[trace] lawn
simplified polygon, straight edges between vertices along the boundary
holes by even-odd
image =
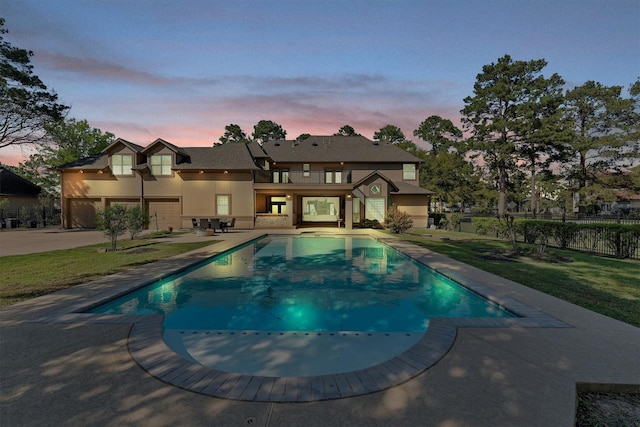
[[[121,250],[106,253],[105,249],[111,247],[109,243],[70,249],[31,254],[0,257],[0,308],[22,301],[92,280],[99,277],[186,252],[211,244],[210,241],[191,243],[163,243],[152,239],[120,240],[117,247]]]
[[[549,249],[541,256],[530,255],[532,245],[520,244],[523,255],[511,256],[511,244],[507,241],[483,237],[465,233],[430,231],[431,237],[424,235],[424,231],[414,231],[401,236],[421,246],[476,267],[616,319],[640,327],[640,262],[636,260],[623,260],[558,249]],[[451,240],[442,240],[443,236]]]

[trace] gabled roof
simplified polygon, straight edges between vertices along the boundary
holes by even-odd
[[[121,138],[117,138],[114,142],[104,149],[102,152],[107,154],[113,151],[113,149],[121,145],[125,146],[135,152],[138,153],[142,151],[143,147],[139,145],[130,142]]]
[[[188,155],[183,148],[178,147],[171,143],[165,140],[158,138],[153,142],[143,149],[141,151],[142,154],[147,154],[154,149],[157,145],[162,145],[168,148],[177,154],[184,156],[188,156]]]
[[[247,147],[248,147],[250,152],[253,156],[253,157],[257,159],[261,159],[269,157],[265,152],[261,146],[261,145],[254,141],[249,143],[248,142]]]
[[[174,169],[179,170],[260,170],[260,168],[256,165],[246,144],[241,142],[232,142],[234,143],[216,144],[212,147],[186,147],[181,149],[186,155],[183,161],[178,163]]]
[[[398,191],[398,188],[394,182],[379,171],[375,170],[357,182],[353,184],[353,188],[356,188],[377,177],[387,182],[393,192]]]
[[[7,196],[29,196],[33,197],[38,195],[42,191],[39,186],[16,174],[10,170],[0,166],[0,195]]]
[[[394,194],[402,194],[407,195],[411,194],[416,195],[430,195],[435,194],[434,192],[403,181],[393,181],[377,170],[372,172],[357,182],[353,186],[354,189],[366,183],[376,177],[377,177],[386,181],[390,187],[390,192]]]
[[[312,163],[317,162],[362,162],[373,163],[382,162],[387,163],[391,162],[402,163],[422,163],[422,160],[408,153],[395,145],[388,143],[373,141],[361,136],[312,136],[302,141],[290,140],[273,140],[263,143],[262,148],[270,158],[279,163],[296,162]]]

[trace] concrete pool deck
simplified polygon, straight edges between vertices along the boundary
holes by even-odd
[[[0,311],[0,426],[25,425],[261,425],[337,425],[534,426],[574,425],[576,384],[591,384],[593,388],[610,386],[640,390],[640,329],[592,312],[411,245],[412,257],[423,257],[433,266],[450,274],[467,277],[495,292],[534,308],[571,327],[525,327],[521,325],[498,327],[470,327],[458,324],[453,345],[435,364],[413,378],[384,390],[353,397],[302,403],[250,402],[217,398],[186,390],[157,379],[141,368],[131,355],[132,319],[125,323],[98,323],[72,314],[64,323],[45,320],[63,317],[107,289],[116,280],[137,280],[139,276],[160,274],[180,264],[180,257],[141,267],[136,270],[8,307]],[[265,232],[235,232],[207,239],[226,241],[213,246],[224,245]],[[0,245],[20,245],[15,232],[0,233]],[[174,240],[194,239],[196,235],[188,234]],[[42,246],[47,238],[40,237]]]

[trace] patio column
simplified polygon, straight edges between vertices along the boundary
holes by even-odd
[[[294,197],[290,194],[286,194],[286,212],[288,217],[287,220],[287,224],[290,228],[294,226],[294,218],[293,201]]]
[[[349,230],[353,228],[353,197],[351,194],[347,194],[345,198],[345,214],[344,221],[345,229]]]

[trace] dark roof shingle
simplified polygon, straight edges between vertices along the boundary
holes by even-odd
[[[283,163],[288,162],[302,162],[306,163],[321,162],[365,162],[369,163],[386,162],[419,163],[423,161],[392,144],[370,140],[361,136],[348,137],[342,136],[312,136],[302,141],[288,140],[274,140],[265,142],[262,148],[274,161]]]
[[[259,170],[260,168],[256,165],[246,144],[239,142],[235,143],[217,144],[212,147],[185,147],[181,149],[187,156],[184,161],[176,165],[174,169],[183,170]]]
[[[4,196],[36,196],[42,192],[41,187],[16,174],[10,170],[0,166],[0,194]]]

